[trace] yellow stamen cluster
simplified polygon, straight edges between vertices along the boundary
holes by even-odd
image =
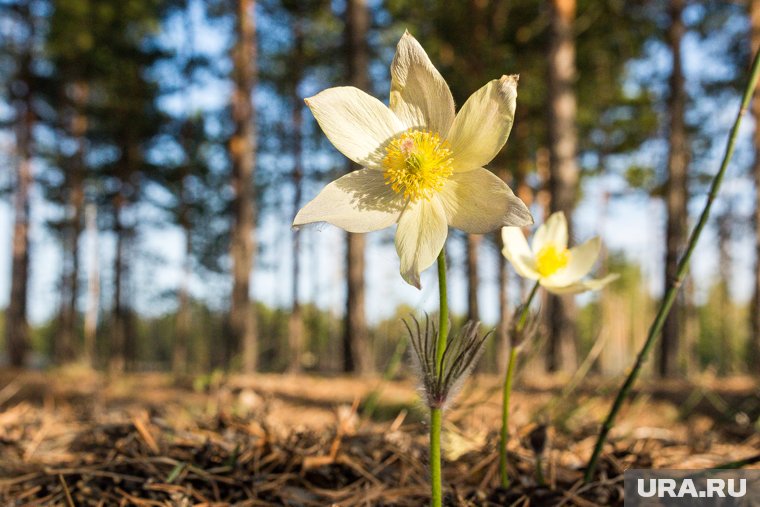
[[[385,182],[397,193],[403,193],[404,197],[413,201],[420,199],[430,199],[434,193],[441,190],[445,182],[453,173],[452,162],[452,153],[447,143],[441,141],[439,136],[433,132],[410,129],[394,139],[386,149],[386,154],[383,160]]]
[[[548,277],[555,273],[559,270],[567,266],[570,254],[568,248],[558,248],[554,245],[547,245],[540,250],[536,256],[536,262],[537,270],[542,277]]]

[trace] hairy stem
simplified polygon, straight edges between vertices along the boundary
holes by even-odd
[[[711,208],[716,198],[729,163],[732,157],[742,118],[746,111],[760,75],[760,51],[755,55],[752,65],[749,79],[744,90],[741,105],[730,133],[722,162],[718,171],[713,179],[707,199],[698,221],[690,235],[686,250],[679,262],[675,279],[671,281],[644,343],[631,370],[624,383],[618,392],[607,417],[602,425],[592,454],[587,465],[584,477],[584,482],[589,482],[592,478],[600,455],[608,435],[625,400],[628,396],[653,345],[658,337],[688,270],[690,259],[702,232],[708,220]]]
[[[431,506],[436,507],[442,506],[441,450],[442,407],[431,407],[430,422],[430,465],[431,487]],[[445,245],[439,254],[437,262],[439,289],[439,328],[436,351],[436,364],[435,375],[440,378],[443,371],[443,360],[447,342],[449,321],[448,312],[446,274]]]
[[[437,259],[439,290],[439,329],[436,352],[436,374],[440,376],[442,369],[442,363],[447,341],[449,321],[447,299],[446,264],[445,247],[444,245]]]
[[[431,486],[431,507],[441,507],[442,503],[441,455],[441,438],[442,412],[442,408],[431,408],[431,414],[430,437],[430,464]]]

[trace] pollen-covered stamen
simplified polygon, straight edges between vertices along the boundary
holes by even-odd
[[[410,129],[394,139],[386,149],[386,154],[383,160],[385,182],[397,193],[403,193],[405,198],[415,201],[421,198],[428,199],[436,192],[441,190],[445,182],[453,172],[451,157],[452,153],[446,142],[442,142],[437,134],[427,131]]]
[[[541,249],[536,256],[536,260],[537,270],[541,276],[546,277],[550,276],[559,270],[566,267],[569,261],[570,251],[566,248],[558,248],[554,245],[549,244]]]

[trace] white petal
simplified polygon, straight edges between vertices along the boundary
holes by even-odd
[[[368,169],[361,169],[350,173],[330,183],[310,202],[299,211],[293,223],[293,227],[316,222],[327,222],[350,232],[360,233],[374,231],[388,227],[397,222],[405,203],[401,197],[385,184],[382,173]]]
[[[390,109],[377,99],[354,87],[337,87],[325,90],[305,101],[322,129],[333,145],[347,157],[360,165],[373,169],[382,169],[381,161],[385,154],[384,147],[396,134],[405,130],[403,124]]]
[[[560,250],[567,248],[568,240],[568,228],[566,218],[563,212],[559,211],[552,214],[538,229],[535,233],[532,243],[532,249],[535,256],[547,245],[551,245]]]
[[[420,273],[433,264],[444,245],[448,232],[445,214],[440,200],[435,196],[428,200],[421,199],[408,205],[400,218],[395,238],[395,244],[400,260],[400,273],[406,282],[420,289]]]
[[[535,280],[541,278],[537,271],[535,260],[529,247],[526,239],[522,231],[519,227],[504,227],[502,230],[502,236],[503,246],[502,253],[513,266],[516,272],[524,278]]]
[[[486,169],[480,168],[464,173],[455,173],[448,179],[439,195],[444,206],[449,224],[453,227],[469,233],[484,234],[503,226],[526,226],[533,223],[533,219],[527,207],[501,179]]]
[[[569,257],[567,266],[548,277],[546,281],[547,285],[558,286],[565,286],[575,283],[589,273],[597,259],[601,248],[601,238],[595,237],[580,245],[569,250]]]
[[[582,281],[566,286],[558,287],[547,285],[543,282],[541,283],[546,289],[548,291],[555,294],[577,294],[582,292],[599,290],[613,281],[619,278],[619,274],[611,274],[601,279],[593,279]]]
[[[448,135],[454,159],[454,171],[468,171],[484,166],[494,158],[506,142],[512,127],[516,103],[517,76],[503,76],[498,80],[493,80],[470,96],[456,116]]]
[[[402,121],[409,128],[415,127],[431,130],[445,137],[454,119],[455,112],[454,100],[447,84],[430,60],[424,50],[415,38],[406,32],[399,42],[391,68],[391,77],[390,108]]]

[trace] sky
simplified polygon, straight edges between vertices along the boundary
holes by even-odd
[[[574,215],[577,243],[599,234],[609,251],[624,253],[628,259],[640,265],[652,295],[661,294],[665,214],[662,202],[627,189],[618,177],[608,175],[584,179],[583,197]],[[393,228],[368,235],[367,268],[367,310],[370,323],[391,316],[401,303],[420,310],[437,310],[437,287],[434,267],[423,273],[421,292],[403,282],[398,272],[398,259],[393,246]],[[151,255],[141,257],[134,268],[135,306],[141,314],[155,316],[174,309],[174,300],[163,296],[180,285],[183,237],[179,230],[169,226],[160,228],[142,227],[137,238],[140,251]],[[319,306],[342,314],[345,296],[343,277],[344,232],[325,224],[302,228],[302,276],[299,287],[302,300],[316,301]],[[288,307],[291,299],[291,256],[289,219],[293,205],[287,202],[290,190],[284,190],[282,208],[268,211],[261,218],[257,234],[263,247],[252,277],[253,297],[272,306]],[[32,197],[30,316],[33,324],[43,323],[57,312],[61,255],[55,240],[45,229],[44,220],[58,213],[35,192]],[[750,158],[741,152],[729,170],[716,207],[717,212],[730,201],[738,217],[748,217],[752,211],[751,184],[746,175]],[[733,239],[732,296],[739,302],[748,301],[752,290],[753,243],[749,227],[740,226]],[[496,250],[484,242],[481,248],[481,280],[480,297],[483,322],[494,324],[498,317]],[[692,269],[700,302],[717,274],[716,231],[709,226],[694,254]],[[11,262],[10,253],[12,214],[9,201],[0,201],[0,309],[8,304]],[[710,113],[716,133],[716,147],[698,164],[711,174],[717,170],[724,141],[739,105],[722,107]],[[196,274],[191,281],[191,293],[223,309],[230,282],[226,276]],[[452,242],[453,262],[450,281],[451,307],[456,314],[466,310],[466,281],[461,260],[465,258],[461,241]],[[715,51],[688,37],[684,44],[685,70],[687,77],[720,70],[720,59],[705,61],[705,54]],[[192,93],[192,107],[213,109],[223,104],[228,93],[225,83],[211,81]],[[196,45],[211,54],[222,50],[225,41],[196,13]],[[101,267],[108,267],[113,254],[113,238],[102,233],[96,243]],[[643,67],[662,71],[668,60],[655,47]],[[692,226],[705,200],[701,187],[690,204]],[[168,97],[162,107],[176,113],[187,107],[186,99]],[[108,307],[110,292],[110,270],[102,269],[104,307]],[[662,164],[662,149],[637,154],[655,165]],[[308,181],[304,190],[304,202],[314,197],[323,183]],[[181,26],[174,26],[167,36],[166,44],[182,44]],[[93,239],[85,233],[79,242],[86,259],[93,250]],[[753,123],[747,118],[741,133],[745,153]],[[516,306],[519,296],[515,286],[510,291],[511,303]],[[259,107],[269,99],[262,94],[256,98]],[[605,204],[609,191],[620,195]],[[542,211],[536,208],[533,213],[540,224]],[[155,212],[146,209],[138,211],[146,217]],[[0,174],[0,185],[10,174]],[[87,276],[85,259],[82,287]],[[303,89],[305,96],[318,90]],[[316,158],[336,154],[311,154]],[[584,295],[580,302],[588,301],[591,296]],[[79,306],[84,309],[84,293]],[[0,138],[0,146],[9,141]]]

